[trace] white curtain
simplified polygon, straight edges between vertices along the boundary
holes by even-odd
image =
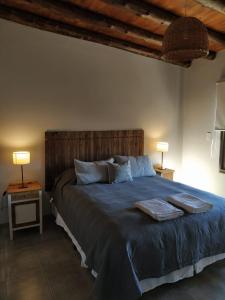
[[[215,128],[215,130],[224,131],[225,131],[225,81],[221,81],[223,82],[217,82],[216,87],[217,91],[216,108]]]

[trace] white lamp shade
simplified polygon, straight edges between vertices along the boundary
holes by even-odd
[[[169,148],[169,144],[166,142],[157,142],[156,147],[157,151],[162,152],[168,152]]]
[[[29,164],[30,162],[30,152],[26,151],[20,151],[16,152],[13,152],[13,164],[22,165]]]

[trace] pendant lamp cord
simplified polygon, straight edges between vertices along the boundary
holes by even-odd
[[[184,9],[185,17],[187,17],[187,0],[184,0]]]

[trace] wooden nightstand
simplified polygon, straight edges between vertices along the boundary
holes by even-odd
[[[14,231],[27,228],[36,227],[40,227],[40,234],[42,234],[42,192],[41,185],[37,182],[26,182],[26,188],[21,188],[19,184],[10,184],[7,189],[8,205],[9,226],[10,234],[10,240],[13,240]]]
[[[169,169],[163,169],[155,168],[156,173],[162,177],[170,180],[173,180],[173,177],[175,170]]]

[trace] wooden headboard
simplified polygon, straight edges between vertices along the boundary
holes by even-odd
[[[85,161],[90,161],[106,159],[113,155],[130,155],[134,156],[143,155],[144,151],[144,131],[141,129],[137,129],[133,130],[121,130],[99,131],[49,131],[45,132],[45,185],[46,191],[50,191],[53,185],[55,178],[66,169],[74,166],[74,158],[76,158]]]

